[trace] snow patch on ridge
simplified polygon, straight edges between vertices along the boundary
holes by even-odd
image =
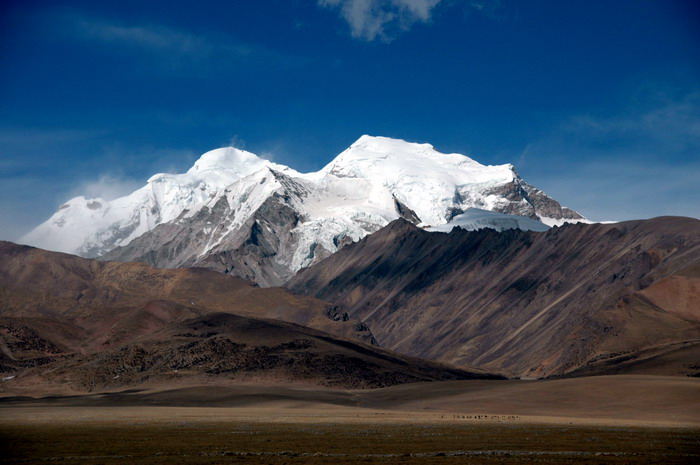
[[[488,228],[494,229],[498,231],[503,231],[509,229],[520,229],[526,231],[534,231],[543,232],[549,230],[549,226],[539,221],[520,216],[506,214],[474,208],[469,208],[463,213],[454,217],[452,221],[446,224],[428,227],[425,229],[432,232],[450,232],[455,227],[459,227],[466,230],[471,231]]]
[[[550,227],[555,227],[555,226],[559,227],[565,224],[570,223],[581,223],[590,224],[595,223],[585,218],[583,218],[574,220],[561,218],[554,218],[543,216],[539,220],[544,224]],[[606,222],[598,222],[602,224],[615,223],[617,221],[608,221]]]

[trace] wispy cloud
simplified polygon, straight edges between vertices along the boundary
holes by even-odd
[[[605,117],[587,115],[573,117],[561,127],[563,135],[576,138],[579,142],[592,147],[621,144],[635,146],[642,151],[649,152],[664,150],[670,155],[693,151],[700,154],[700,92],[694,92],[675,98],[664,95],[655,97],[649,102],[643,102],[640,106],[635,105],[629,110],[616,115]]]
[[[108,135],[109,131],[97,129],[46,128],[32,127],[6,127],[0,127],[0,182],[5,182],[8,177],[22,175],[28,172],[49,172],[56,165],[56,161],[73,151],[83,149],[96,143],[99,139]]]
[[[6,128],[0,128],[0,240],[16,240],[31,229],[47,219],[59,205],[76,196],[101,197],[109,200],[125,195],[144,185],[150,176],[159,172],[179,173],[187,170],[200,155],[191,149],[175,148],[164,148],[156,149],[146,146],[134,146],[115,143],[105,147],[103,137],[110,131],[57,128]],[[77,158],[76,153],[85,155]]]
[[[157,173],[183,173],[189,169],[201,154],[190,149],[182,148],[158,148],[148,145],[140,145],[136,146],[122,143],[115,143],[107,147],[102,148],[99,157],[108,169],[111,176],[122,180],[135,179],[139,185],[143,185],[150,176]]]
[[[353,37],[369,41],[379,39],[388,42],[394,39],[398,31],[405,31],[409,29],[417,22],[428,22],[431,17],[433,8],[443,0],[318,0],[318,4],[323,7],[334,8],[340,8],[342,17],[348,22]]]
[[[308,62],[307,58],[279,52],[259,44],[245,42],[234,36],[220,32],[195,32],[156,23],[138,23],[131,21],[92,15],[83,11],[69,10],[50,10],[51,22],[56,33],[63,37],[97,46],[109,47],[109,53],[128,53],[130,58],[142,56],[151,68],[156,67],[167,69],[185,70],[189,73],[195,73],[200,69],[209,74],[214,69],[240,69],[241,62],[249,67],[257,64],[269,68],[281,68],[285,69],[302,65]],[[143,67],[139,67],[139,72],[143,72]]]
[[[474,11],[494,20],[500,21],[505,18],[505,9],[501,0],[472,0],[465,9],[466,12]]]
[[[47,219],[55,210],[58,206],[58,202],[54,198],[56,184],[49,183],[40,177],[29,175],[6,177],[0,176],[0,240],[6,240],[15,241],[41,222]]]
[[[59,205],[71,198],[80,195],[90,198],[100,197],[107,200],[117,198],[132,192],[144,184],[143,180],[132,179],[122,175],[114,174],[103,174],[97,178],[85,179],[76,183],[75,176],[80,177],[82,173],[65,173],[56,173],[52,178],[34,173],[23,173],[11,176],[0,176],[0,240],[7,240],[16,241],[33,228],[51,216]]]
[[[229,139],[228,144],[230,146],[241,150],[245,150],[246,148],[247,143],[243,137],[238,134],[235,134]]]
[[[22,128],[2,127],[0,130],[0,144],[11,144],[9,145],[21,144],[26,145],[29,140],[32,144],[63,143],[72,143],[79,140],[89,139],[105,135],[105,131],[89,129],[55,129],[33,128]]]
[[[73,189],[73,193],[70,197],[81,195],[87,198],[101,198],[107,200],[112,200],[129,194],[143,185],[143,183],[136,180],[116,175],[110,173],[101,175],[96,179],[83,182]]]
[[[173,54],[195,60],[207,59],[217,55],[227,55],[239,57],[244,57],[250,55],[252,47],[239,44],[230,38],[219,40],[203,35],[198,35],[156,24],[147,24],[139,25],[123,23],[107,19],[77,14],[65,15],[64,19],[71,27],[76,36],[87,40],[104,42],[109,44],[140,48],[145,51]]]
[[[547,137],[529,144],[521,156],[520,170],[529,181],[545,190],[559,200],[595,220],[621,220],[666,215],[676,215],[700,217],[700,92],[690,92],[675,97],[668,94],[655,94],[630,104],[628,108],[609,115],[577,115],[566,120]]]
[[[628,159],[600,161],[591,163],[575,162],[566,167],[561,167],[557,174],[551,173],[530,176],[528,180],[540,187],[566,205],[579,211],[590,219],[598,221],[639,219],[666,215],[700,217],[700,189],[697,184],[700,177],[700,162],[685,162],[681,164],[671,165],[660,159],[638,162]]]

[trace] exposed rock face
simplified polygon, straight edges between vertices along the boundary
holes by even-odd
[[[400,218],[402,218],[414,224],[422,223],[422,220],[417,216],[415,212],[406,206],[394,197],[394,201],[396,210]]]
[[[415,356],[507,372],[514,376],[533,377],[588,373],[639,372],[692,375],[699,372],[696,356],[700,353],[700,293],[700,220],[667,217],[651,220],[605,225],[568,225],[545,232],[505,231],[500,233],[490,230],[468,232],[455,228],[450,234],[426,232],[401,219],[296,275],[287,285],[290,290],[335,302],[352,317],[366,321],[380,345]]]
[[[291,207],[283,195],[275,193],[265,200],[255,212],[238,229],[226,230],[226,225],[237,213],[223,197],[210,209],[206,208],[191,217],[183,217],[172,223],[163,224],[133,241],[126,247],[116,248],[101,258],[105,260],[128,261],[140,261],[156,267],[169,268],[197,266],[237,276],[265,287],[276,286],[288,280],[293,274],[290,261],[295,247],[293,231],[300,219],[297,212]],[[329,254],[317,246],[307,252],[312,259],[324,258]],[[219,244],[210,246],[215,241]],[[201,252],[208,249],[207,254]]]
[[[526,183],[518,177],[511,182],[493,188],[487,191],[487,195],[495,195],[506,199],[510,201],[497,211],[503,213],[528,217],[533,219],[548,218],[561,221],[566,220],[580,220],[584,218],[578,213],[568,208],[562,206],[555,200],[548,196],[542,191]]]

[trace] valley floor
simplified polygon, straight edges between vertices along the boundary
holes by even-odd
[[[46,397],[35,399],[6,396],[0,398],[0,447],[3,451],[2,463],[44,463],[56,461],[73,464],[180,463],[555,463],[698,463],[700,459],[700,379],[645,376],[611,376],[543,381],[467,381],[411,384],[382,389],[358,391],[252,385],[202,386],[173,389],[156,388],[85,396]]]

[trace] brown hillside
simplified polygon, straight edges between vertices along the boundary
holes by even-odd
[[[384,386],[406,382],[496,377],[480,372],[469,372],[396,354],[362,343],[358,339],[372,341],[372,335],[362,323],[349,319],[328,303],[312,298],[294,296],[284,289],[259,289],[240,279],[200,269],[159,270],[137,263],[101,262],[0,242],[0,371],[2,378],[0,393],[32,395],[51,393],[79,393],[148,386],[195,386],[212,382],[299,383],[314,385],[364,388]],[[317,327],[312,329],[296,323]]]
[[[55,354],[51,362],[21,371],[16,378],[3,382],[4,394],[17,393],[31,395],[100,392],[136,387],[191,386],[232,383],[289,384],[302,384],[354,388],[372,388],[419,381],[498,378],[479,372],[469,372],[396,354],[362,343],[334,338],[326,333],[287,323],[248,318],[226,313],[211,313],[203,316],[171,324],[150,334],[131,339],[130,343],[82,354]]]
[[[568,225],[540,233],[511,230],[500,233],[490,230],[467,232],[456,228],[450,234],[425,232],[400,219],[358,243],[350,245],[320,263],[298,274],[286,286],[297,293],[312,295],[338,304],[352,316],[368,323],[380,345],[413,356],[504,371],[516,376],[538,377],[577,373],[637,372],[690,375],[700,372],[700,362],[697,358],[700,336],[698,273],[700,262],[700,221],[688,218],[669,217],[613,224]]]
[[[52,337],[70,346],[70,350],[83,350],[126,342],[130,338],[149,333],[171,322],[180,321],[214,311],[224,312],[253,317],[277,319],[316,328],[339,336],[356,338],[371,342],[371,333],[357,320],[349,320],[327,303],[314,298],[298,297],[281,288],[260,289],[239,278],[201,269],[156,269],[140,263],[102,262],[0,241],[0,318],[25,318],[68,323],[77,331],[84,331],[84,337],[66,339],[52,330]],[[42,323],[36,328],[41,331]]]

